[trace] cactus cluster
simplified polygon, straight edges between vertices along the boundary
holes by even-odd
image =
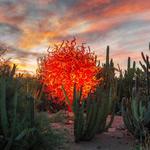
[[[27,112],[22,116],[18,113],[18,107],[20,95],[19,90],[19,86],[18,82],[15,78],[15,73],[16,67],[15,65],[11,68],[7,69],[7,67],[3,67],[6,69],[2,71],[0,77],[0,121],[1,133],[2,135],[0,141],[1,145],[0,147],[5,150],[8,150],[12,148],[12,146],[20,140],[25,137],[27,133],[29,134],[28,130],[30,129],[31,131],[32,132],[34,128],[34,101],[32,97],[27,94],[26,100],[28,106],[26,109]],[[27,122],[26,123],[26,127],[25,124],[24,124],[25,128],[23,127],[23,123]],[[11,106],[9,106],[10,104],[11,102]],[[9,91],[10,89],[11,91],[11,92]]]
[[[141,54],[141,55],[145,64],[143,64],[140,60],[140,64],[143,70],[138,69],[140,68],[135,68],[135,62],[131,71],[129,68],[131,67],[128,67],[128,69],[125,74],[124,77],[126,80],[122,82],[122,84],[127,83],[128,87],[128,93],[125,93],[125,94],[122,101],[122,114],[124,121],[125,124],[128,130],[137,138],[142,142],[148,137],[149,137],[150,131],[150,88],[150,66],[149,57],[148,55],[144,55],[143,51]],[[128,59],[128,64],[130,64],[129,61]]]
[[[75,83],[73,94],[73,104],[72,109],[74,113],[74,128],[75,142],[90,140],[94,137],[96,133],[100,133],[107,130],[111,125],[114,117],[115,102],[116,92],[116,86],[114,76],[114,72],[113,61],[109,59],[109,47],[107,47],[106,59],[106,63],[104,64],[103,65],[103,70],[101,73],[97,74],[97,78],[103,78],[103,83],[97,86],[97,87],[94,93],[89,93],[87,98],[86,99],[82,99],[82,86],[79,91],[77,91],[76,87]],[[67,94],[65,90],[65,87],[62,87],[63,91],[66,98],[67,103],[70,104],[69,101]],[[109,121],[107,120],[108,116],[109,115],[110,115],[110,119]]]
[[[114,104],[113,89],[111,88],[110,92],[109,90],[109,95],[106,95],[103,90],[99,87],[98,86],[95,92],[96,93],[89,93],[87,100],[83,100],[81,99],[82,95],[82,87],[79,92],[76,89],[76,84],[74,87],[74,97],[73,102],[74,102],[72,107],[74,114],[74,130],[75,142],[83,141],[87,141],[92,139],[95,135],[97,133],[99,133],[107,130],[110,126],[113,120],[114,114],[112,113],[114,109]],[[107,118],[109,114],[111,115],[111,119],[108,121],[107,122]]]
[[[2,59],[1,53],[0,55],[0,150],[27,150],[31,149],[33,150],[38,149],[45,150],[52,149],[56,146],[60,144],[63,137],[60,138],[60,135],[51,129],[49,120],[48,116],[37,112],[35,108],[38,102],[42,99],[43,93],[43,87],[38,81],[37,77],[16,73],[16,64],[12,65],[9,60]]]

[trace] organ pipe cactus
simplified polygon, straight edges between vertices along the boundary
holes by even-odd
[[[132,58],[128,57],[127,70],[125,70],[124,80],[124,84],[126,85],[123,85],[127,88],[124,90],[124,96],[130,97],[132,94],[132,88],[134,84],[134,80],[136,69],[136,65],[135,61],[133,61],[133,65],[131,67],[131,59]]]
[[[116,86],[114,76],[114,72],[113,61],[109,59],[109,47],[107,47],[106,60],[105,64],[103,64],[103,69],[102,73],[97,74],[97,79],[103,78],[103,83],[97,87],[95,92],[93,93],[90,92],[86,100],[82,100],[82,86],[79,91],[77,90],[76,85],[77,84],[74,85],[73,98],[73,105],[71,106],[69,99],[65,90],[65,87],[61,86],[64,93],[66,100],[67,104],[72,108],[74,115],[74,128],[75,142],[78,142],[84,140],[90,140],[94,137],[96,133],[106,131],[111,125],[113,120],[114,114],[115,104],[116,90]],[[107,120],[108,115],[111,115],[111,118],[109,122]]]
[[[114,114],[112,114],[112,116],[109,122],[106,122],[107,116],[113,112],[114,112],[114,100],[113,89],[111,88],[110,92],[109,90],[109,95],[106,95],[100,87],[97,87],[95,93],[89,93],[89,94],[86,101],[81,99],[82,95],[82,88],[78,91],[77,92],[76,85],[74,87],[74,95],[73,93],[74,98],[73,103],[74,101],[72,108],[74,115],[74,130],[75,142],[90,140],[94,137],[97,132],[101,132],[106,131],[109,126],[110,128],[111,122],[112,124]],[[66,97],[67,100],[67,94],[64,89],[64,86],[63,88],[64,93]]]
[[[116,69],[120,74],[119,78],[117,78],[117,100],[118,98],[117,112],[121,112],[121,110],[120,106],[122,102],[122,98],[125,97],[129,99],[132,95],[132,89],[135,83],[135,78],[136,74],[140,74],[141,72],[142,71],[138,68],[137,70],[136,66],[136,62],[135,61],[131,62],[131,58],[129,57],[128,56],[127,64],[127,68],[124,72],[121,70],[119,65],[118,64],[118,69]]]
[[[145,64],[143,64],[140,60],[139,62],[143,70],[144,70],[147,82],[147,94],[150,95],[150,63],[149,56],[148,55],[144,55],[143,51],[142,53],[141,51],[141,55]]]

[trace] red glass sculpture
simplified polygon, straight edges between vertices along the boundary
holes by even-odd
[[[84,99],[88,94],[90,90],[94,90],[95,87],[99,81],[97,80],[95,76],[100,69],[100,68],[96,66],[96,62],[95,55],[90,49],[89,47],[85,47],[83,43],[80,47],[76,45],[76,41],[75,39],[71,41],[62,42],[62,44],[60,45],[56,45],[54,49],[51,51],[48,50],[48,54],[44,57],[39,60],[39,65],[38,74],[39,74],[41,78],[41,84],[42,82],[45,86],[45,87],[44,91],[50,96],[54,97],[58,97],[59,101],[64,101],[65,98],[62,89],[62,85],[63,85],[65,89],[71,103],[72,105],[73,93],[73,89],[75,82],[78,90],[82,85],[83,89],[82,95]]]

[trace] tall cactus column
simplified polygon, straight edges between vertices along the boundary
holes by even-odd
[[[82,86],[79,91],[78,89],[77,91],[76,84],[74,85],[73,98],[73,105],[71,106],[70,101],[65,90],[65,87],[62,87],[66,100],[69,106],[73,108],[72,109],[74,113],[74,130],[75,142],[91,140],[95,135],[95,134],[99,132],[100,133],[107,130],[110,127],[113,120],[114,114],[116,91],[116,83],[114,77],[114,72],[113,61],[109,59],[109,47],[107,47],[106,60],[106,61],[103,67],[103,71],[102,72],[98,74],[97,78],[103,78],[103,82],[102,84],[97,86],[95,92],[91,92],[89,93],[87,98],[83,100],[82,97]],[[111,119],[108,123],[107,120],[108,115],[111,115]]]

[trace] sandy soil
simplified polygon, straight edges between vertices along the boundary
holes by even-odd
[[[61,126],[63,125],[54,124],[55,128],[60,128],[65,130],[67,134],[66,135],[67,139],[64,146],[61,146],[57,149],[62,150],[132,150],[134,139],[127,131],[124,127],[122,117],[116,116],[113,123],[111,128],[107,132],[100,134],[96,135],[94,139],[92,141],[76,143],[74,142],[73,129],[73,125],[72,123]]]

